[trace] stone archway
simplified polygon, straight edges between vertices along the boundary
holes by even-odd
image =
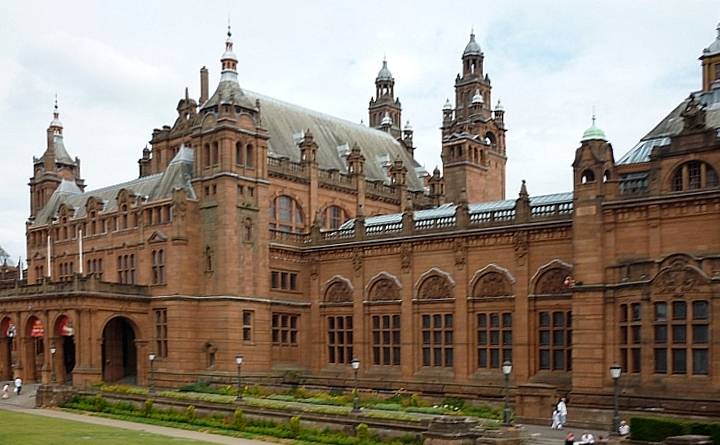
[[[56,348],[56,353],[54,359],[54,369],[56,376],[56,382],[72,384],[72,371],[75,369],[76,361],[75,332],[73,320],[67,315],[61,315],[56,319],[53,334],[53,344]]]
[[[133,322],[128,318],[121,316],[116,316],[107,322],[102,333],[102,360],[103,366],[102,373],[103,381],[108,382],[115,382],[120,381],[130,384],[136,384],[138,375],[137,364],[137,350],[135,342],[137,338],[137,331]]]
[[[42,382],[42,374],[45,363],[45,346],[44,342],[45,332],[45,327],[43,322],[37,316],[31,316],[27,321],[25,331],[25,337],[27,341],[25,344],[25,355],[26,359],[24,376],[27,382]]]
[[[17,331],[14,321],[9,317],[4,317],[0,323],[0,380],[10,380],[14,377],[13,372],[13,366],[16,353],[15,349],[17,344],[16,339]]]

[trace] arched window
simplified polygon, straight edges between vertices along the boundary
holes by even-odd
[[[304,220],[301,206],[292,198],[286,195],[282,195],[275,198],[271,203],[269,211],[270,227],[273,229],[285,232],[304,233]]]
[[[252,144],[248,144],[246,148],[245,166],[249,167],[254,167],[254,149]]]
[[[595,181],[595,175],[593,171],[589,169],[586,170],[581,173],[581,183],[584,184]]]
[[[244,241],[248,242],[252,241],[252,228],[253,226],[252,221],[250,218],[246,218],[244,222]]]
[[[218,165],[219,163],[219,146],[218,142],[213,142],[212,145],[212,164],[214,165]]]
[[[326,229],[338,229],[343,222],[348,218],[344,210],[340,207],[332,205],[332,206],[327,207],[323,213],[323,227]]]
[[[205,143],[204,146],[203,152],[204,164],[205,168],[210,166],[211,159],[210,154],[210,148],[209,144]]]
[[[240,142],[236,142],[235,147],[235,162],[238,166],[243,164],[243,147],[241,143]]]
[[[707,163],[702,161],[689,161],[678,167],[672,177],[671,186],[671,191],[679,191],[696,190],[706,188],[717,187],[719,184],[718,175],[715,169]]]

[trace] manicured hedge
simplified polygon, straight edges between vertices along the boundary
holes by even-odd
[[[668,418],[646,417],[631,417],[630,422],[631,438],[635,440],[651,442],[660,442],[668,437],[692,434],[710,436],[715,444],[720,444],[720,423],[711,423],[683,420]]]

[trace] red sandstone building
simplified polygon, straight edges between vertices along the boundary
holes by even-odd
[[[547,416],[547,399],[557,392],[571,395],[574,405],[609,405],[612,385],[608,367],[621,363],[623,404],[686,411],[689,401],[703,401],[692,409],[720,414],[720,378],[720,248],[720,36],[702,53],[702,89],[691,94],[631,150],[617,160],[604,133],[594,125],[584,133],[572,165],[573,191],[532,197],[523,183],[517,196],[505,197],[505,114],[499,102],[494,108],[482,50],[472,35],[462,55],[461,72],[455,80],[456,97],[442,108],[442,170],[427,174],[414,160],[413,131],[409,124],[401,128],[402,110],[387,63],[383,62],[369,106],[369,126],[352,123],[245,90],[240,86],[229,32],[218,86],[210,96],[207,69],[202,69],[199,101],[186,95],[178,102],[176,122],[153,131],[150,149],[143,150],[137,179],[96,190],[86,189],[78,159],[69,156],[57,108],[48,130],[45,154],[34,160],[27,237],[27,280],[5,281],[0,296],[0,378],[18,374],[28,381],[48,381],[53,368],[59,380],[81,386],[102,380],[147,382],[149,352],[157,354],[154,366],[159,384],[170,386],[201,379],[230,379],[235,373],[234,355],[244,355],[244,371],[256,380],[299,378],[306,384],[344,385],[351,376],[350,359],[359,357],[361,385],[377,389],[398,389],[491,398],[502,394],[501,362],[513,360],[512,381],[524,416]]]

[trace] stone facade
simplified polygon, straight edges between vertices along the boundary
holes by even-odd
[[[380,113],[396,113],[389,124],[370,129],[296,107],[240,89],[229,32],[220,82],[212,97],[207,89],[207,69],[202,68],[200,103],[186,95],[179,103],[176,123],[153,131],[152,148],[143,149],[138,180],[86,192],[77,160],[66,155],[58,110],[48,131],[48,150],[35,164],[27,239],[27,280],[3,280],[0,298],[0,379],[20,374],[26,381],[66,381],[81,386],[102,380],[147,383],[151,366],[158,385],[172,386],[201,379],[233,379],[236,353],[244,355],[243,372],[256,380],[291,374],[312,385],[346,385],[352,378],[349,360],[359,357],[362,386],[496,399],[503,395],[502,361],[512,360],[511,384],[518,399],[548,405],[526,415],[543,417],[556,394],[567,394],[576,405],[610,406],[613,382],[607,369],[616,362],[623,366],[622,403],[684,411],[692,400],[708,413],[720,414],[720,405],[711,395],[720,388],[720,309],[716,298],[720,295],[720,136],[714,104],[720,103],[719,82],[691,95],[629,153],[616,162],[611,145],[595,124],[585,132],[573,163],[574,189],[567,193],[531,197],[524,182],[516,199],[505,199],[504,109],[490,109],[490,81],[483,69],[483,54],[473,37],[462,55],[463,73],[456,78],[457,104],[443,109],[442,154],[445,175],[424,173],[413,159],[412,128],[399,132],[399,100],[394,99],[394,79],[385,65],[376,79],[377,98],[369,106],[373,127]],[[720,61],[720,53],[705,52],[702,66]]]

